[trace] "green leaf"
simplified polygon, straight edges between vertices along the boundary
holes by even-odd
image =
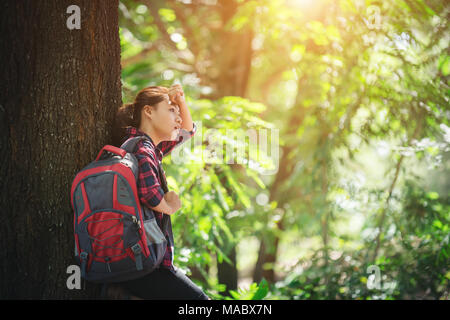
[[[171,22],[176,20],[176,16],[173,10],[171,9],[164,8],[160,8],[158,11],[158,12],[162,19],[168,22]]]
[[[230,295],[236,300],[240,300],[240,295],[237,291],[233,290],[229,290]]]
[[[205,232],[203,233],[208,234],[210,230],[212,225],[211,224],[211,219],[208,217],[201,217],[199,220],[198,224],[199,230]]]
[[[266,186],[262,180],[261,180],[256,172],[252,170],[247,168],[246,170],[247,176],[251,177],[258,185],[261,189],[266,189]]]
[[[232,262],[222,250],[218,247],[215,248],[217,255],[219,264],[220,263],[222,263],[224,261],[230,265],[234,264]]]
[[[437,228],[441,229],[443,225],[441,221],[437,220],[434,220],[433,222],[433,226],[437,227]]]
[[[215,198],[217,199],[219,204],[222,208],[224,212],[226,212],[230,211],[230,209],[225,199],[224,195],[222,191],[220,182],[217,176],[217,175],[214,174],[212,170],[210,170],[210,176],[212,180],[213,186],[216,192],[217,197]]]
[[[427,198],[434,200],[438,199],[439,198],[439,194],[436,192],[427,192],[426,194]]]
[[[444,55],[440,57],[438,61],[438,69],[441,70],[441,71],[444,76],[448,76],[450,73],[450,56],[446,55]]]
[[[269,288],[267,281],[263,278],[259,284],[257,290],[251,299],[254,300],[261,300],[268,294]]]
[[[238,183],[235,178],[235,174],[230,170],[228,168],[225,172],[228,179],[227,181],[236,193],[237,196],[239,200],[243,203],[246,208],[250,208],[251,206],[251,202],[249,198],[242,189],[239,183]]]

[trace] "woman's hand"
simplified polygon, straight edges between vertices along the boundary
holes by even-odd
[[[173,191],[168,191],[164,196],[164,198],[168,205],[172,208],[172,212],[169,214],[172,214],[177,211],[181,208],[181,201],[178,195]]]
[[[178,195],[173,191],[168,191],[164,196],[160,203],[155,207],[149,207],[152,209],[159,212],[166,214],[171,215],[177,211],[181,208],[181,201]]]
[[[174,84],[176,85],[172,85],[169,89],[169,97],[170,101],[171,101],[179,106],[186,102],[185,101],[184,93],[181,85],[179,84]]]
[[[170,101],[174,102],[173,103],[177,104],[180,110],[180,114],[182,121],[182,128],[188,131],[192,131],[193,129],[193,123],[191,115],[188,107],[186,103],[184,93],[182,88],[180,84],[174,84],[176,85],[172,85],[169,89],[169,95]]]

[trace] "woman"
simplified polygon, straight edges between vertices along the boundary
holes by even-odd
[[[158,223],[161,229],[161,225],[163,214],[171,215],[181,208],[181,203],[177,194],[172,191],[164,193],[159,179],[158,170],[163,157],[170,153],[173,148],[187,140],[196,132],[196,127],[192,120],[190,113],[185,101],[181,85],[175,85],[169,88],[158,86],[150,86],[140,91],[136,97],[134,103],[122,106],[117,113],[115,128],[115,144],[119,146],[129,138],[143,135],[146,139],[142,140],[138,143],[135,155],[139,163],[138,192],[141,204],[153,209]],[[165,256],[159,268],[142,278],[121,283],[120,286],[109,286],[106,295],[118,298],[125,298],[123,288],[132,295],[144,299],[197,299],[204,300],[208,299],[204,292],[187,277],[173,266],[173,251],[174,247],[171,223],[169,218],[166,235],[167,245]]]

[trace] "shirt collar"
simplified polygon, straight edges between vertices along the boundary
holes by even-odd
[[[149,140],[152,147],[158,151],[159,156],[160,160],[162,157],[163,151],[162,153],[161,148],[162,142],[160,142],[155,148],[155,144],[151,137],[149,135],[135,127],[129,126],[127,128],[126,126],[127,139],[132,137],[141,136],[143,135],[144,136]]]

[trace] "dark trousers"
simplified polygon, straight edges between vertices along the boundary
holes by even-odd
[[[194,283],[185,275],[179,270],[172,271],[165,268],[158,268],[149,274],[138,279],[123,282],[120,284],[132,294],[143,299],[160,300],[208,300],[208,296]]]

